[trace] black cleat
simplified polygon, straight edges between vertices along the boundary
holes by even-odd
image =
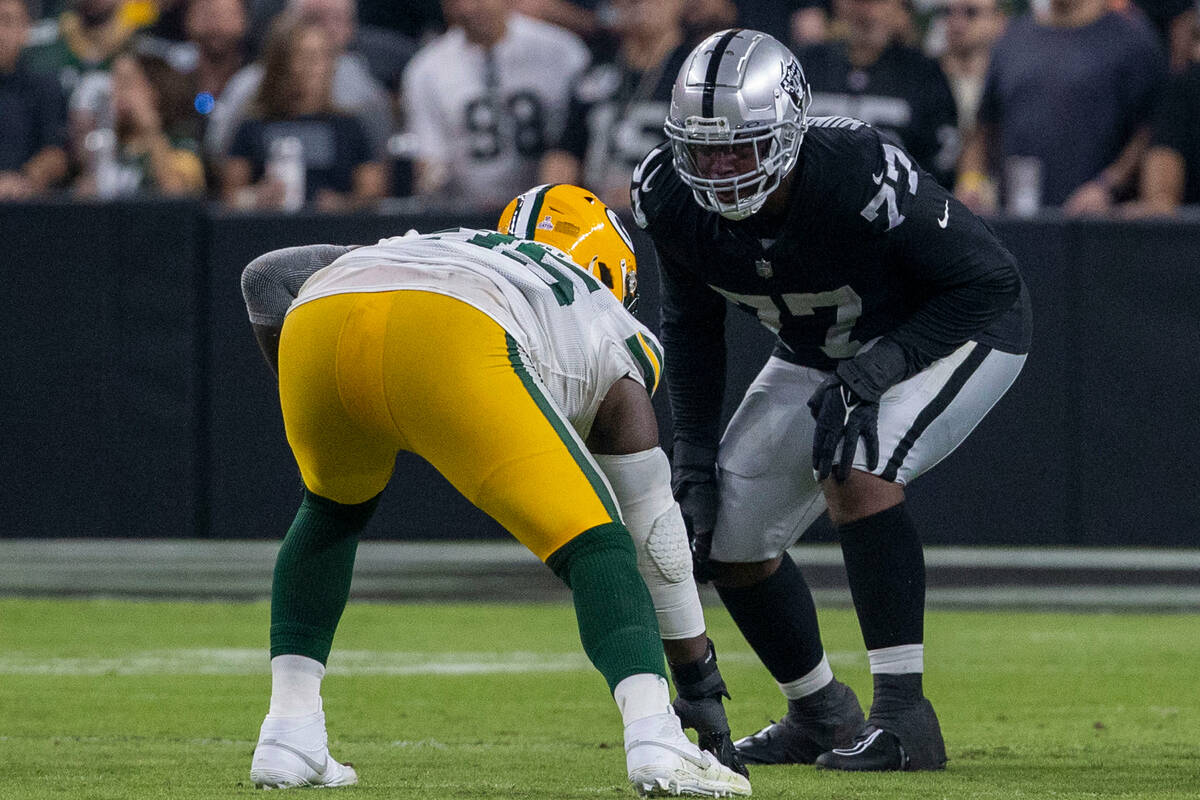
[[[815,761],[819,768],[847,771],[896,771],[939,770],[945,768],[947,758],[938,720],[929,700],[922,697],[921,702],[902,712],[883,718],[872,717],[865,731],[848,747],[834,749],[820,755]]]
[[[697,731],[699,748],[713,754],[722,764],[745,777],[749,777],[749,772],[733,743],[720,696],[696,700],[688,700],[678,696],[672,704],[683,728],[692,728]]]
[[[853,689],[835,680],[818,692],[798,701],[789,701],[789,711],[781,721],[772,723],[755,734],[738,740],[734,745],[745,762],[751,764],[813,764],[821,754],[836,748],[850,745],[866,724],[860,704]]]
[[[895,735],[873,726],[869,726],[849,748],[836,748],[819,756],[815,761],[817,768],[847,771],[897,771],[904,770],[908,761],[906,754]]]

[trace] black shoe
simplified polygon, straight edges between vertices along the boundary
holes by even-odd
[[[853,690],[835,680],[817,693],[797,701],[789,701],[789,711],[781,721],[772,723],[755,734],[737,740],[735,746],[745,762],[752,764],[813,764],[821,754],[838,747],[850,745],[866,724],[860,704]]]
[[[713,754],[722,764],[745,777],[749,777],[749,772],[734,746],[720,696],[693,700],[678,697],[674,700],[673,707],[683,727],[697,730],[699,748]]]
[[[836,748],[820,755],[815,764],[820,768],[848,771],[904,771],[944,769],[947,759],[939,722],[928,699],[922,698],[918,704],[886,718],[871,717],[867,729],[848,747]]]

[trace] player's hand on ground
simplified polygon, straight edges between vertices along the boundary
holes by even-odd
[[[813,445],[813,468],[817,473],[819,480],[824,480],[832,473],[839,483],[848,478],[852,468],[859,438],[863,440],[869,469],[874,470],[878,464],[878,404],[862,399],[836,377],[830,377],[816,390],[808,402],[816,423]],[[842,459],[837,465],[833,463],[839,444],[842,445]]]
[[[693,573],[696,582],[707,583],[712,577],[712,571],[708,561],[717,511],[717,492],[715,482],[711,480],[682,483],[674,494],[680,507],[685,524],[693,559]]]

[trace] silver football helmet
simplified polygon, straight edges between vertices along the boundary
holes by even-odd
[[[811,92],[799,62],[789,49],[767,33],[732,28],[709,36],[688,55],[673,87],[670,109],[664,128],[672,144],[675,167],[702,207],[735,221],[755,213],[795,165],[806,129]]]

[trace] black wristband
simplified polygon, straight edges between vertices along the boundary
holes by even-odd
[[[701,483],[715,480],[716,446],[701,445],[681,440],[675,440],[672,454],[672,489],[676,492],[681,485],[688,483]]]
[[[843,383],[862,399],[869,402],[877,402],[886,390],[907,377],[907,362],[902,347],[897,343],[884,336],[868,350],[857,355],[852,359],[840,362],[836,369],[836,373]]]

